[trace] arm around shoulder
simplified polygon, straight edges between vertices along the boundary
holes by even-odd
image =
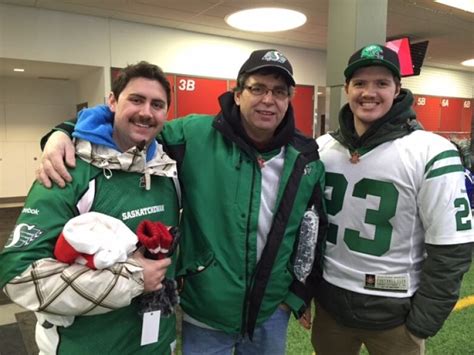
[[[52,187],[52,181],[61,187],[65,186],[66,182],[70,182],[72,178],[68,171],[66,166],[73,168],[75,165],[75,149],[71,139],[67,134],[61,131],[57,131],[52,133],[44,148],[39,167],[36,174],[37,180],[46,187]]]

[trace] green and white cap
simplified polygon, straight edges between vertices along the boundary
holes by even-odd
[[[400,78],[400,65],[398,55],[395,51],[385,46],[377,44],[371,44],[360,49],[350,57],[347,68],[344,71],[344,75],[348,81],[353,75],[355,71],[363,67],[372,66],[383,66],[390,70],[396,77]]]

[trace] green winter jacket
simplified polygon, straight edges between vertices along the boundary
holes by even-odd
[[[252,147],[240,124],[240,111],[234,103],[232,92],[220,96],[221,111],[216,117],[201,115],[192,115],[186,118],[173,120],[165,126],[162,135],[170,155],[177,160],[183,196],[182,234],[181,252],[177,273],[184,281],[181,296],[181,306],[189,316],[209,326],[230,333],[244,333],[252,330],[255,320],[257,326],[269,318],[281,303],[287,303],[293,311],[300,311],[304,301],[288,290],[294,279],[292,268],[292,257],[302,217],[314,192],[319,202],[324,181],[324,169],[317,153],[317,146],[314,140],[295,133],[293,113],[290,107],[269,148],[263,152],[258,152]],[[261,169],[256,158],[272,156],[280,151],[281,147],[286,148],[284,165],[279,187],[275,186],[276,200],[273,223],[262,258],[258,264],[256,246],[261,190]],[[264,260],[271,240],[280,234],[282,238],[273,266]],[[264,276],[266,267],[270,275]],[[324,230],[323,219],[320,230]],[[283,199],[285,188],[287,192]]]
[[[36,182],[32,186],[15,228],[0,255],[0,287],[3,287],[15,277],[21,274],[36,261],[47,258],[54,258],[53,250],[57,239],[67,221],[82,213],[90,211],[100,212],[121,220],[134,232],[141,220],[160,221],[167,225],[178,225],[179,203],[174,184],[170,177],[151,175],[150,191],[145,189],[143,173],[116,170],[100,169],[77,158],[77,166],[69,171],[73,179],[64,189],[54,186],[48,189]],[[65,314],[75,315],[74,323],[68,327],[58,326],[59,344],[55,353],[60,354],[170,354],[176,339],[176,320],[174,314],[167,318],[161,317],[158,343],[141,346],[142,316],[139,315],[139,299],[135,297],[128,306],[101,314],[87,315],[74,314],[74,306],[64,306]],[[92,277],[100,280],[102,274],[112,273],[116,274],[116,280],[110,283],[108,292],[117,287],[119,276],[129,280],[126,287],[131,290],[122,289],[124,299],[122,303],[127,303],[127,296],[143,292],[143,281],[137,280],[132,293],[133,274],[127,270],[134,265],[127,263],[116,263],[113,267],[102,270],[94,270],[90,277],[86,266],[81,269],[82,278]],[[38,297],[46,303],[41,310],[49,311],[46,299],[51,296],[47,291],[53,291],[55,281],[51,282]],[[91,295],[96,291],[87,289],[87,283],[83,282],[84,289],[76,289],[77,294]],[[168,269],[168,277],[174,277],[174,261]],[[89,299],[98,306],[106,293],[96,299]],[[62,279],[67,278],[68,268],[62,271]],[[55,275],[37,274],[41,278],[54,277]],[[62,290],[55,290],[57,298],[61,295]]]

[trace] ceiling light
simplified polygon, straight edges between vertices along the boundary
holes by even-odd
[[[474,13],[474,0],[436,0],[434,1],[445,5],[463,10],[469,12]]]
[[[14,68],[13,71],[16,72],[23,72],[26,71],[22,68]]]
[[[466,60],[461,63],[462,65],[467,66],[474,67],[474,58],[472,59]]]
[[[306,22],[306,16],[298,11],[280,8],[255,8],[239,11],[231,14],[225,17],[225,21],[231,26],[244,31],[263,32],[275,32],[288,30],[296,28],[302,25]]]

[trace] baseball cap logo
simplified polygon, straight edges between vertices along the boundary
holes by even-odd
[[[269,61],[271,61],[281,63],[285,63],[287,60],[287,58],[281,53],[277,51],[268,51],[262,58],[262,60]]]
[[[380,59],[384,59],[383,53],[383,49],[380,46],[376,45],[371,45],[364,48],[361,53],[361,58]]]

